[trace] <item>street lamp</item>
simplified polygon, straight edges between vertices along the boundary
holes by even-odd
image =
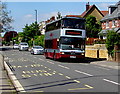
[[[36,14],[35,12],[36,18],[36,23],[37,21],[37,10],[35,10]]]

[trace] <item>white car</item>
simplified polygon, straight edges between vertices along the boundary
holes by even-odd
[[[18,44],[14,44],[13,47],[13,49],[18,49],[19,47],[19,45]]]
[[[28,51],[29,47],[28,43],[24,42],[21,42],[19,45],[19,51]]]
[[[32,53],[30,54],[43,54],[44,50],[45,49],[41,46],[33,46],[30,52]]]

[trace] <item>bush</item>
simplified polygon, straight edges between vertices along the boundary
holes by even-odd
[[[33,40],[29,40],[28,43],[31,48],[33,45]]]
[[[100,39],[99,40],[95,40],[94,44],[105,44],[106,40]]]
[[[34,42],[35,45],[39,45],[43,47],[44,47],[44,35],[40,35],[42,36],[36,36]]]
[[[116,31],[110,30],[109,29],[107,36],[106,43],[106,47],[108,50],[108,54],[112,56],[114,55],[114,45],[116,45],[120,44],[120,35],[115,32]]]

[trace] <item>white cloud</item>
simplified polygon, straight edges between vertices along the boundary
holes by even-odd
[[[52,17],[53,16],[55,16],[56,17],[58,13],[59,12],[49,12],[51,13],[42,14],[38,15],[38,21],[40,22],[41,21],[45,21]],[[62,16],[71,15],[80,15],[80,13],[77,13],[65,12],[66,13],[62,12],[61,14]]]
[[[34,16],[30,14],[23,16],[26,18],[32,18]]]
[[[48,19],[53,16],[57,16],[57,13],[59,12],[49,12],[51,13],[42,14],[38,15],[38,21],[44,21]]]
[[[101,9],[99,10],[108,10],[108,6],[112,5],[116,5],[115,4],[105,3],[101,3],[97,5],[98,7],[99,8]]]
[[[30,23],[35,21],[35,17],[31,14],[28,14],[23,17],[23,22],[27,23],[31,22]]]
[[[109,5],[108,3],[101,3],[97,6],[102,10],[104,9],[105,10],[107,10],[107,9]]]

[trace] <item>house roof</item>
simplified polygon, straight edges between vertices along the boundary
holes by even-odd
[[[91,11],[91,9],[93,6],[93,5],[88,7],[90,8],[88,10],[83,12],[81,15],[81,17],[84,17],[87,13],[90,9]]]
[[[92,12],[95,7],[101,15],[104,16],[109,13],[107,12],[109,11],[100,11],[95,5],[91,5],[91,7],[90,5],[87,11],[85,10],[81,15],[81,17],[85,17],[87,14],[91,13],[91,10]]]
[[[81,15],[66,15],[66,17],[81,17]]]
[[[108,11],[101,11],[101,12],[105,17],[108,13]]]
[[[97,34],[107,34],[108,32],[106,31],[110,30],[114,30],[116,33],[120,33],[120,28],[110,28],[108,29],[102,30]]]
[[[103,18],[100,20],[103,21],[115,19],[120,17],[120,9],[118,9],[120,6],[120,1],[115,5],[116,9],[110,14],[108,14]]]

